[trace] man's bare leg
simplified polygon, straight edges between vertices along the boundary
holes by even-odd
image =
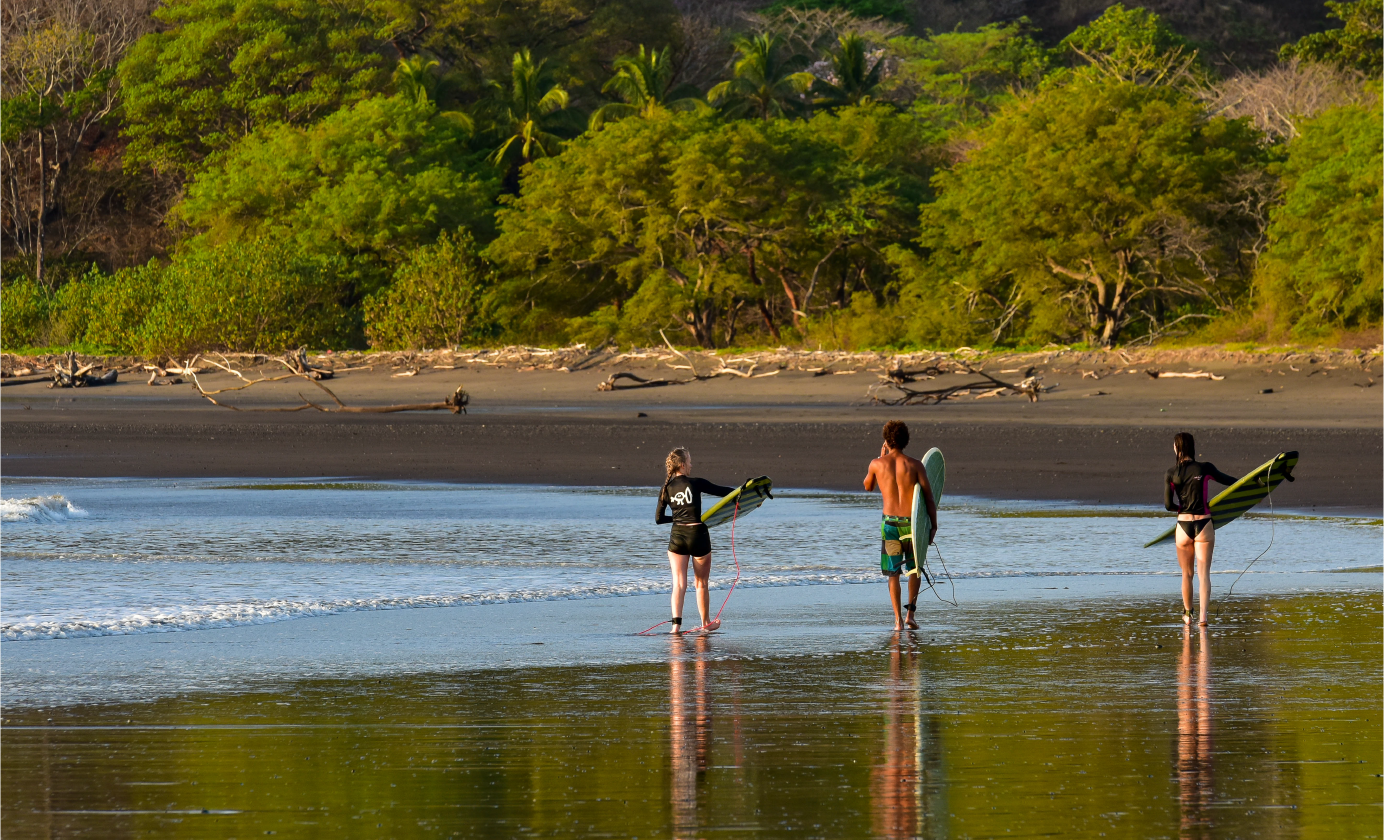
[[[895,619],[894,631],[900,631],[904,629],[903,619],[901,612],[902,608],[901,599],[900,581],[898,575],[891,575],[887,579],[891,601]]]
[[[916,604],[921,586],[921,574],[916,574],[909,577],[909,607],[906,617],[906,625],[908,629],[916,630],[919,626],[915,620]]]

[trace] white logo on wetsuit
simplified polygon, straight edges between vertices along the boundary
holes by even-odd
[[[688,505],[692,503],[692,496],[691,489],[687,488],[672,496],[670,500],[673,505]]]

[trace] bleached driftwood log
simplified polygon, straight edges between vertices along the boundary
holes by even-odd
[[[470,398],[464,387],[459,386],[453,394],[441,402],[379,406],[348,406],[314,376],[312,371],[299,373],[293,372],[276,376],[250,379],[238,373],[244,384],[228,388],[208,390],[203,387],[196,374],[192,375],[193,386],[204,399],[217,406],[240,412],[293,412],[311,409],[327,413],[390,413],[410,411],[424,411],[447,410],[455,414],[466,413]],[[244,408],[219,401],[215,398],[222,394],[241,391],[258,384],[296,379],[305,380],[323,391],[334,403],[335,407],[314,403],[299,392],[303,405],[271,408]]]

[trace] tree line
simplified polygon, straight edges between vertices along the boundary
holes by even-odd
[[[739,5],[633,0],[474,3],[450,0],[39,0],[5,9],[0,340],[6,348],[53,346],[153,354],[295,346],[413,348],[460,344],[677,341],[708,347],[792,344],[827,347],[1109,345],[1166,340],[1326,340],[1377,328],[1381,321],[1381,0],[1326,3],[1336,25],[1289,43],[1256,69],[1227,69],[1149,10],[1118,5],[1050,44],[1025,19],[921,36],[857,3],[781,3],[752,14]]]

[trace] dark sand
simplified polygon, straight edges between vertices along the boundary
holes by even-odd
[[[1036,404],[1019,397],[966,398],[936,406],[870,406],[864,396],[874,373],[814,377],[794,370],[761,380],[721,379],[672,387],[601,393],[594,388],[610,371],[433,370],[405,379],[379,372],[346,373],[328,384],[349,405],[439,401],[461,383],[472,395],[471,413],[461,417],[444,412],[373,415],[235,412],[209,405],[188,386],[150,387],[137,380],[103,388],[57,391],[36,383],[3,388],[3,469],[6,475],[172,477],[357,477],[375,479],[590,485],[649,485],[662,480],[662,455],[675,444],[692,448],[699,473],[725,480],[767,473],[782,487],[858,489],[867,461],[878,453],[880,425],[889,418],[905,419],[913,430],[913,454],[938,445],[949,458],[948,494],[1118,504],[1161,504],[1161,475],[1171,462],[1171,436],[1182,429],[1196,433],[1201,455],[1231,473],[1243,472],[1285,449],[1300,451],[1299,480],[1274,494],[1278,507],[1378,514],[1384,505],[1384,456],[1378,362],[1363,370],[1291,371],[1284,365],[1215,367],[1226,380],[1153,380],[1139,372],[1083,380],[1075,370],[1043,370],[1046,383],[1060,386]],[[225,398],[245,408],[291,406],[313,387],[297,381],[260,387]],[[202,377],[208,388],[234,384],[229,375]],[[669,375],[670,370],[648,366],[643,375]]]

